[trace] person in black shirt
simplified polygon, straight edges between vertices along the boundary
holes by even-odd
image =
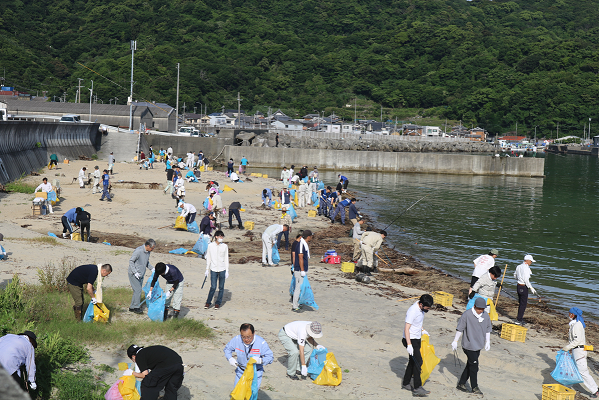
[[[162,276],[167,282],[165,290],[166,294],[164,317],[165,321],[167,319],[169,307],[172,301],[174,312],[173,318],[178,318],[180,311],[183,293],[183,284],[184,278],[179,269],[173,265],[160,262],[156,264],[153,279],[150,286],[150,290],[147,295],[147,300],[151,299],[153,289],[158,279],[158,276]]]
[[[212,229],[211,225],[211,221],[215,219],[214,213],[209,213],[211,214],[206,215],[201,221],[199,229],[200,229],[200,233],[210,236],[211,234]]]
[[[85,241],[89,242],[91,217],[90,213],[86,211],[85,212],[83,208],[79,207],[76,210],[76,225],[80,227],[81,233],[81,241]],[[85,230],[87,230],[87,235],[86,237]]]
[[[84,286],[85,284],[85,289],[90,296],[93,304],[97,304],[98,302],[102,302],[102,298],[98,299],[97,300],[93,289],[93,285],[97,278],[100,269],[101,277],[106,277],[112,272],[112,268],[110,264],[98,265],[88,264],[86,265],[82,265],[76,268],[70,273],[66,279],[68,289],[74,300],[73,310],[77,321],[81,321],[81,312],[84,301]],[[101,297],[100,293],[98,296]]]
[[[233,171],[234,173],[234,162],[232,158],[231,158],[228,163],[227,166],[227,175],[230,176]]]
[[[230,204],[229,209],[229,229],[233,229],[233,225],[232,222],[233,214],[236,218],[238,223],[238,228],[240,229],[244,229],[240,215],[239,211],[242,207],[240,203],[238,202],[234,202]]]
[[[141,399],[146,400],[157,400],[161,389],[165,390],[163,400],[177,400],[177,390],[182,386],[184,369],[182,359],[175,351],[167,347],[158,345],[146,347],[140,347],[136,345],[131,345],[127,350],[127,355],[137,366],[141,372],[140,373],[134,372],[133,376],[143,379],[141,383]]]

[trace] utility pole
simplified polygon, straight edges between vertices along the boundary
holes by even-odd
[[[81,78],[77,78],[78,80],[78,98],[76,102],[79,103],[81,102],[81,81],[85,80]]]
[[[183,108],[183,118],[185,124],[185,119],[186,105],[184,101]]]
[[[91,80],[91,85],[90,94],[89,111],[89,122],[91,122],[91,112],[92,106],[93,88],[93,80]]]
[[[238,117],[237,115],[238,121],[238,128],[241,128],[241,119],[240,106],[242,98],[241,100],[240,96],[240,92],[238,92],[237,100],[238,102]]]
[[[559,121],[557,124],[556,136],[556,140],[559,140]]]
[[[131,39],[130,46],[132,54],[131,61],[131,72],[130,89],[129,106],[130,104],[129,121],[129,130],[131,133],[133,126],[132,108],[133,96],[133,86],[134,82],[133,79],[134,57],[134,53],[136,49],[136,41],[132,40]]]
[[[355,128],[357,124],[357,97],[355,97],[354,106],[354,126],[352,128],[352,134],[355,130]]]
[[[179,88],[180,68],[180,63],[177,63],[177,81],[176,100],[176,112],[175,129],[175,133],[179,132],[178,131],[178,118],[179,98]]]
[[[591,117],[589,117],[589,131],[588,129],[589,142],[591,139]]]

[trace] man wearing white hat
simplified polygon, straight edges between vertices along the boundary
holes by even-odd
[[[323,336],[322,327],[320,323],[315,321],[295,321],[285,325],[279,332],[278,337],[281,342],[288,353],[287,368],[287,377],[293,380],[298,380],[297,371],[299,370],[304,378],[307,376],[307,363],[314,348],[319,349],[325,348],[317,344],[315,340]]]
[[[514,324],[523,325],[523,316],[527,306],[528,294],[529,288],[533,295],[537,294],[530,282],[530,277],[532,274],[530,266],[535,261],[531,255],[526,255],[524,258],[524,262],[517,267],[513,277],[517,280],[517,289],[519,304],[517,318]]]

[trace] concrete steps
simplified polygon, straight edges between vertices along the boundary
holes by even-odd
[[[98,153],[98,158],[107,161],[111,151],[114,153],[116,163],[124,161],[130,162],[136,155],[138,139],[138,135],[130,133],[127,131],[118,131],[115,129],[110,129],[106,135],[102,135],[101,149]]]

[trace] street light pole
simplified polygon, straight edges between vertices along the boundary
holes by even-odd
[[[90,95],[89,112],[89,120],[91,123],[91,112],[92,106],[93,88],[93,80],[91,80],[91,84]]]
[[[179,88],[180,68],[180,63],[177,63],[177,82],[176,101],[176,112],[175,129],[175,133],[178,133],[178,118],[179,98]]]
[[[131,74],[130,91],[129,104],[130,102],[129,123],[129,130],[131,133],[133,125],[132,117],[133,87],[134,82],[133,79],[134,54],[134,52],[136,49],[136,41],[132,40],[130,44],[132,54],[131,63]]]
[[[535,136],[534,141],[536,146],[537,139],[536,141],[536,131],[538,126],[535,126]]]
[[[591,139],[591,117],[589,117],[589,132],[588,130],[589,138],[589,142]]]

